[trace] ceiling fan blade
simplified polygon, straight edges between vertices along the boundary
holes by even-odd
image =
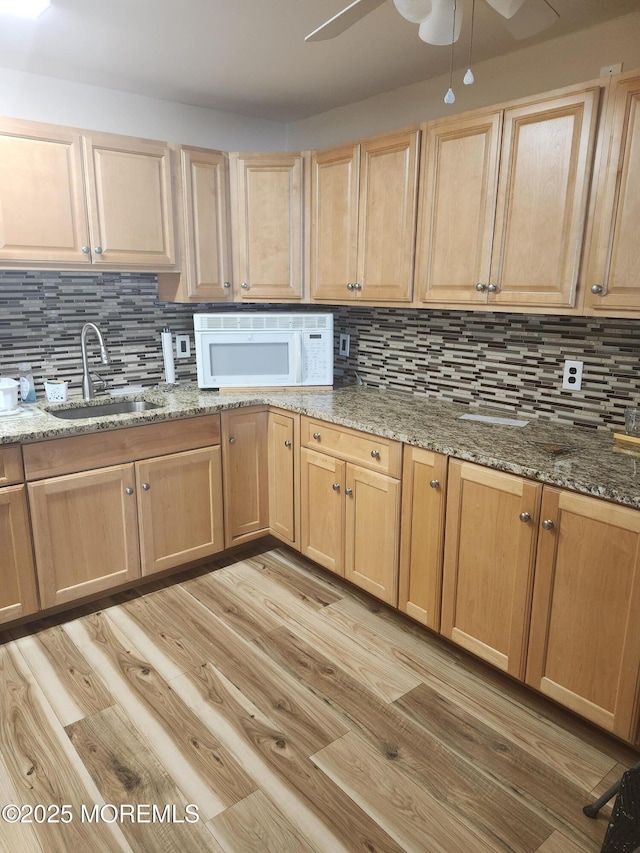
[[[505,27],[515,39],[524,39],[532,36],[550,27],[558,21],[560,16],[547,0],[526,0],[523,6],[511,17],[502,21]]]
[[[353,0],[348,6],[305,37],[305,41],[309,42],[330,39],[339,35],[383,3],[387,0]]]

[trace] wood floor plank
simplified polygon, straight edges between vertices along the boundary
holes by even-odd
[[[352,732],[312,756],[313,762],[369,814],[409,853],[451,853],[458,850],[467,853],[495,853],[495,847],[472,832],[457,816],[410,778],[392,758],[384,757],[356,733]]]
[[[343,596],[338,592],[321,583],[318,577],[306,576],[288,566],[282,551],[269,551],[260,555],[247,558],[247,562],[259,567],[262,572],[281,585],[301,601],[317,609],[321,609],[342,600]]]
[[[320,655],[314,648],[286,629],[282,629],[255,641],[294,673],[328,702],[340,708],[345,715],[351,728],[374,746],[380,753],[396,760],[413,780],[459,815],[461,820],[498,851],[517,851],[528,853],[535,850],[550,833],[552,827],[524,803],[516,790],[510,796],[500,787],[416,725],[394,706],[379,701],[332,661]]]
[[[561,826],[562,830],[581,839],[585,850],[591,849],[596,853],[600,850],[603,836],[601,826],[583,814],[582,809],[589,797],[588,790],[576,786],[556,771],[537,759],[533,759],[510,738],[497,736],[493,730],[468,713],[464,707],[454,704],[426,685],[421,685],[394,703],[403,713],[453,751],[478,767],[505,787],[514,786],[530,795],[528,801],[532,809],[542,808],[547,816],[553,817]]]
[[[272,665],[268,657],[261,653],[257,647],[246,642],[192,596],[179,586],[156,594],[156,605],[162,600],[165,605],[162,625],[171,622],[173,630],[180,632],[180,658],[187,649],[192,661],[210,661],[255,704],[263,709],[276,726],[281,726],[295,738],[301,749],[309,755],[346,733],[347,729],[322,702],[300,688],[296,681]],[[176,643],[172,640],[161,646],[169,656],[176,652]],[[142,608],[136,608],[128,612],[136,619],[140,618]]]
[[[21,853],[45,853],[37,837],[33,824],[15,823],[0,820],[0,851],[15,851]],[[0,751],[0,804],[21,804],[22,800],[11,780],[9,771]]]
[[[562,832],[556,829],[552,834],[540,847],[536,853],[584,853],[584,848]]]
[[[382,701],[392,701],[419,684],[420,679],[400,663],[391,665],[383,658],[379,658],[371,654],[369,648],[356,637],[349,635],[326,620],[323,612],[318,612],[261,573],[260,568],[249,564],[247,570],[237,577],[226,576],[222,581],[233,584],[238,593],[250,598],[279,620],[282,625],[294,631],[329,657],[334,655],[339,649],[340,663],[355,678],[359,680]]]
[[[91,850],[97,853],[111,853],[115,850],[129,850],[118,827],[102,824],[90,827],[80,819],[82,805],[95,803],[93,791],[87,788],[61,742],[66,737],[52,711],[47,715],[43,697],[29,675],[21,669],[17,651],[13,653],[10,644],[0,648],[0,750],[18,798],[17,805],[44,806],[70,804],[74,820],[67,823],[33,823],[34,831],[45,853],[66,853],[70,850]]]
[[[167,766],[177,775],[176,759],[178,755],[182,766],[181,776],[184,781],[180,786],[188,794],[199,791],[207,804],[202,806],[207,820],[228,806],[244,798],[257,787],[213,735],[180,699],[150,664],[110,621],[106,614],[98,613],[82,618],[81,624],[91,644],[103,661],[103,666],[113,679],[112,684],[122,684],[118,693],[120,704],[140,722],[140,731],[148,733],[149,719],[153,720],[155,732],[153,746],[156,750],[166,745]],[[133,698],[133,704],[126,700]]]
[[[197,813],[192,809],[187,810],[188,801],[129,722],[120,708],[115,706],[66,727],[68,736],[87,767],[106,802],[115,806],[129,805],[146,807],[157,806],[160,817],[154,816],[150,808],[144,808],[143,818],[149,822],[138,821],[136,812],[133,819],[125,817],[118,822],[134,849],[151,853],[196,853],[200,851],[217,850],[202,821],[190,822]]]
[[[262,790],[258,790],[245,799],[209,821],[207,827],[228,853],[323,853],[308,842]]]

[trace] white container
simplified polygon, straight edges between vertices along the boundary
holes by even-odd
[[[50,402],[65,402],[67,398],[68,382],[61,380],[46,380],[44,384],[46,399]]]
[[[18,393],[20,385],[18,381],[10,378],[0,378],[0,414],[6,414],[18,410]]]

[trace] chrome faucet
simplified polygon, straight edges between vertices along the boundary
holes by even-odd
[[[84,399],[89,400],[94,398],[95,394],[94,380],[92,378],[89,370],[87,354],[87,338],[90,331],[94,332],[97,338],[100,348],[101,359],[103,364],[109,364],[110,360],[101,331],[96,324],[91,322],[84,324],[81,334],[81,345],[83,368],[82,390]],[[98,377],[98,381],[102,384],[102,390],[106,386],[105,381]]]

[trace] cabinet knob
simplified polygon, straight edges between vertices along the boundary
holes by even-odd
[[[489,284],[487,288],[488,291],[492,293],[494,293],[498,291],[498,286],[494,284]]]
[[[375,459],[379,459],[380,457],[380,452],[377,450],[372,450],[371,453],[371,457]]]
[[[285,443],[285,447],[290,448],[292,445],[292,441],[290,440],[285,440],[284,445]]]
[[[354,289],[357,291],[361,291],[363,286],[362,285],[361,283],[355,283],[354,285]]]
[[[542,521],[542,526],[544,530],[552,530],[554,527],[554,523],[551,519],[546,519]]]
[[[439,489],[440,484],[438,479],[432,479],[429,484],[431,488],[435,489]]]
[[[97,254],[102,254],[103,250],[102,247],[98,246],[96,248],[95,246],[94,252]]]
[[[353,494],[353,489],[349,488],[346,488],[345,491],[345,495],[350,496],[354,495]]]
[[[230,437],[229,439],[229,443],[232,444],[234,444],[236,441],[235,437]]]
[[[595,295],[600,295],[602,294],[604,289],[601,285],[595,284],[590,287],[591,292]]]
[[[313,438],[316,440],[320,440],[321,436],[319,432],[314,432],[313,434]]]
[[[82,249],[82,253],[87,254],[91,253],[90,252],[90,247],[88,246],[83,246]]]
[[[480,282],[476,284],[475,289],[479,292],[484,292],[487,287],[487,285]]]
[[[150,488],[150,484],[145,482],[146,483],[142,483],[142,488],[143,490],[148,491]]]
[[[355,289],[355,285],[352,283],[347,283],[347,285],[346,286],[349,291],[353,291]]]
[[[125,494],[130,495],[132,495],[134,490],[130,487],[126,487],[128,488],[125,488]]]
[[[337,492],[338,491],[340,490],[340,485],[339,483],[335,483],[332,485],[332,489]]]
[[[248,282],[242,282],[241,287],[241,288],[245,290],[249,290],[250,288],[250,286]]]
[[[223,287],[227,289],[231,288],[231,282],[226,281],[223,283]]]
[[[529,522],[531,518],[530,513],[526,512],[522,512],[519,516],[520,521],[525,522]]]

